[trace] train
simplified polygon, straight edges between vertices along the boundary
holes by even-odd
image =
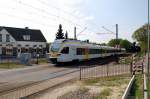
[[[102,46],[97,44],[91,43],[84,41],[77,40],[71,39],[56,39],[50,46],[49,50],[50,50],[49,56],[49,60],[54,64],[60,63],[73,62],[77,62],[87,60],[91,60],[91,59],[104,57],[118,55],[123,54],[127,51],[123,48],[117,48],[106,46]]]

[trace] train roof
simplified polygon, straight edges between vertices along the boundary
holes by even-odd
[[[53,42],[55,43],[65,43],[72,46],[80,46],[78,45],[82,46],[86,46],[94,48],[100,47],[105,49],[105,48],[114,50],[112,49],[116,49],[121,50],[119,49],[124,50],[126,49],[122,48],[117,48],[108,46],[104,46],[93,43],[90,43],[86,41],[83,41],[71,39],[58,39]]]

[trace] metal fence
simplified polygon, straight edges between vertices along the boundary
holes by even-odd
[[[16,56],[13,56],[9,55],[11,56],[8,55],[6,56],[0,56],[0,64],[7,63],[15,63],[19,64],[20,63],[20,59]],[[41,55],[37,58],[37,57],[31,57],[31,61],[33,64],[37,63],[37,59],[39,60],[39,61],[44,59],[47,60],[48,60],[46,55]]]
[[[80,80],[84,79],[88,79],[101,77],[105,77],[118,75],[127,74],[132,74],[131,65],[119,64],[108,64],[104,65],[100,65],[98,66],[99,65],[95,66],[97,65],[93,66],[82,66],[78,67],[80,68]]]
[[[13,63],[11,62],[15,63],[19,63],[19,59],[15,56],[0,56],[0,63]]]

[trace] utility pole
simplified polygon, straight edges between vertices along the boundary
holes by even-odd
[[[147,29],[148,35],[148,52],[147,50],[148,54],[147,57],[148,61],[147,65],[148,73],[149,75],[149,55],[150,57],[149,52],[150,52],[149,49],[150,40],[149,39],[150,39],[150,35],[149,22],[149,0],[148,1],[148,24]]]
[[[101,27],[104,29],[109,32],[113,34],[116,34],[116,47],[118,47],[118,24],[116,24],[116,33],[115,33],[108,29],[103,26]],[[103,33],[99,33],[100,34],[105,34]],[[98,33],[97,33],[97,34],[98,34]]]
[[[117,49],[119,47],[118,44],[119,46],[118,39],[118,24],[116,24],[116,45]]]
[[[118,40],[118,24],[116,24],[116,40]]]
[[[74,39],[77,40],[76,33],[76,27],[74,27]]]

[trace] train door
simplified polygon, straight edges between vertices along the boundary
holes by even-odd
[[[61,55],[58,59],[59,62],[68,62],[73,60],[71,60],[70,51],[70,47],[63,47],[63,48],[60,53],[61,53]]]
[[[89,59],[89,52],[88,48],[85,48],[84,51],[84,59],[87,60]]]
[[[70,46],[70,51],[69,55],[71,60],[73,61],[78,59],[76,53],[76,47],[72,46]]]

